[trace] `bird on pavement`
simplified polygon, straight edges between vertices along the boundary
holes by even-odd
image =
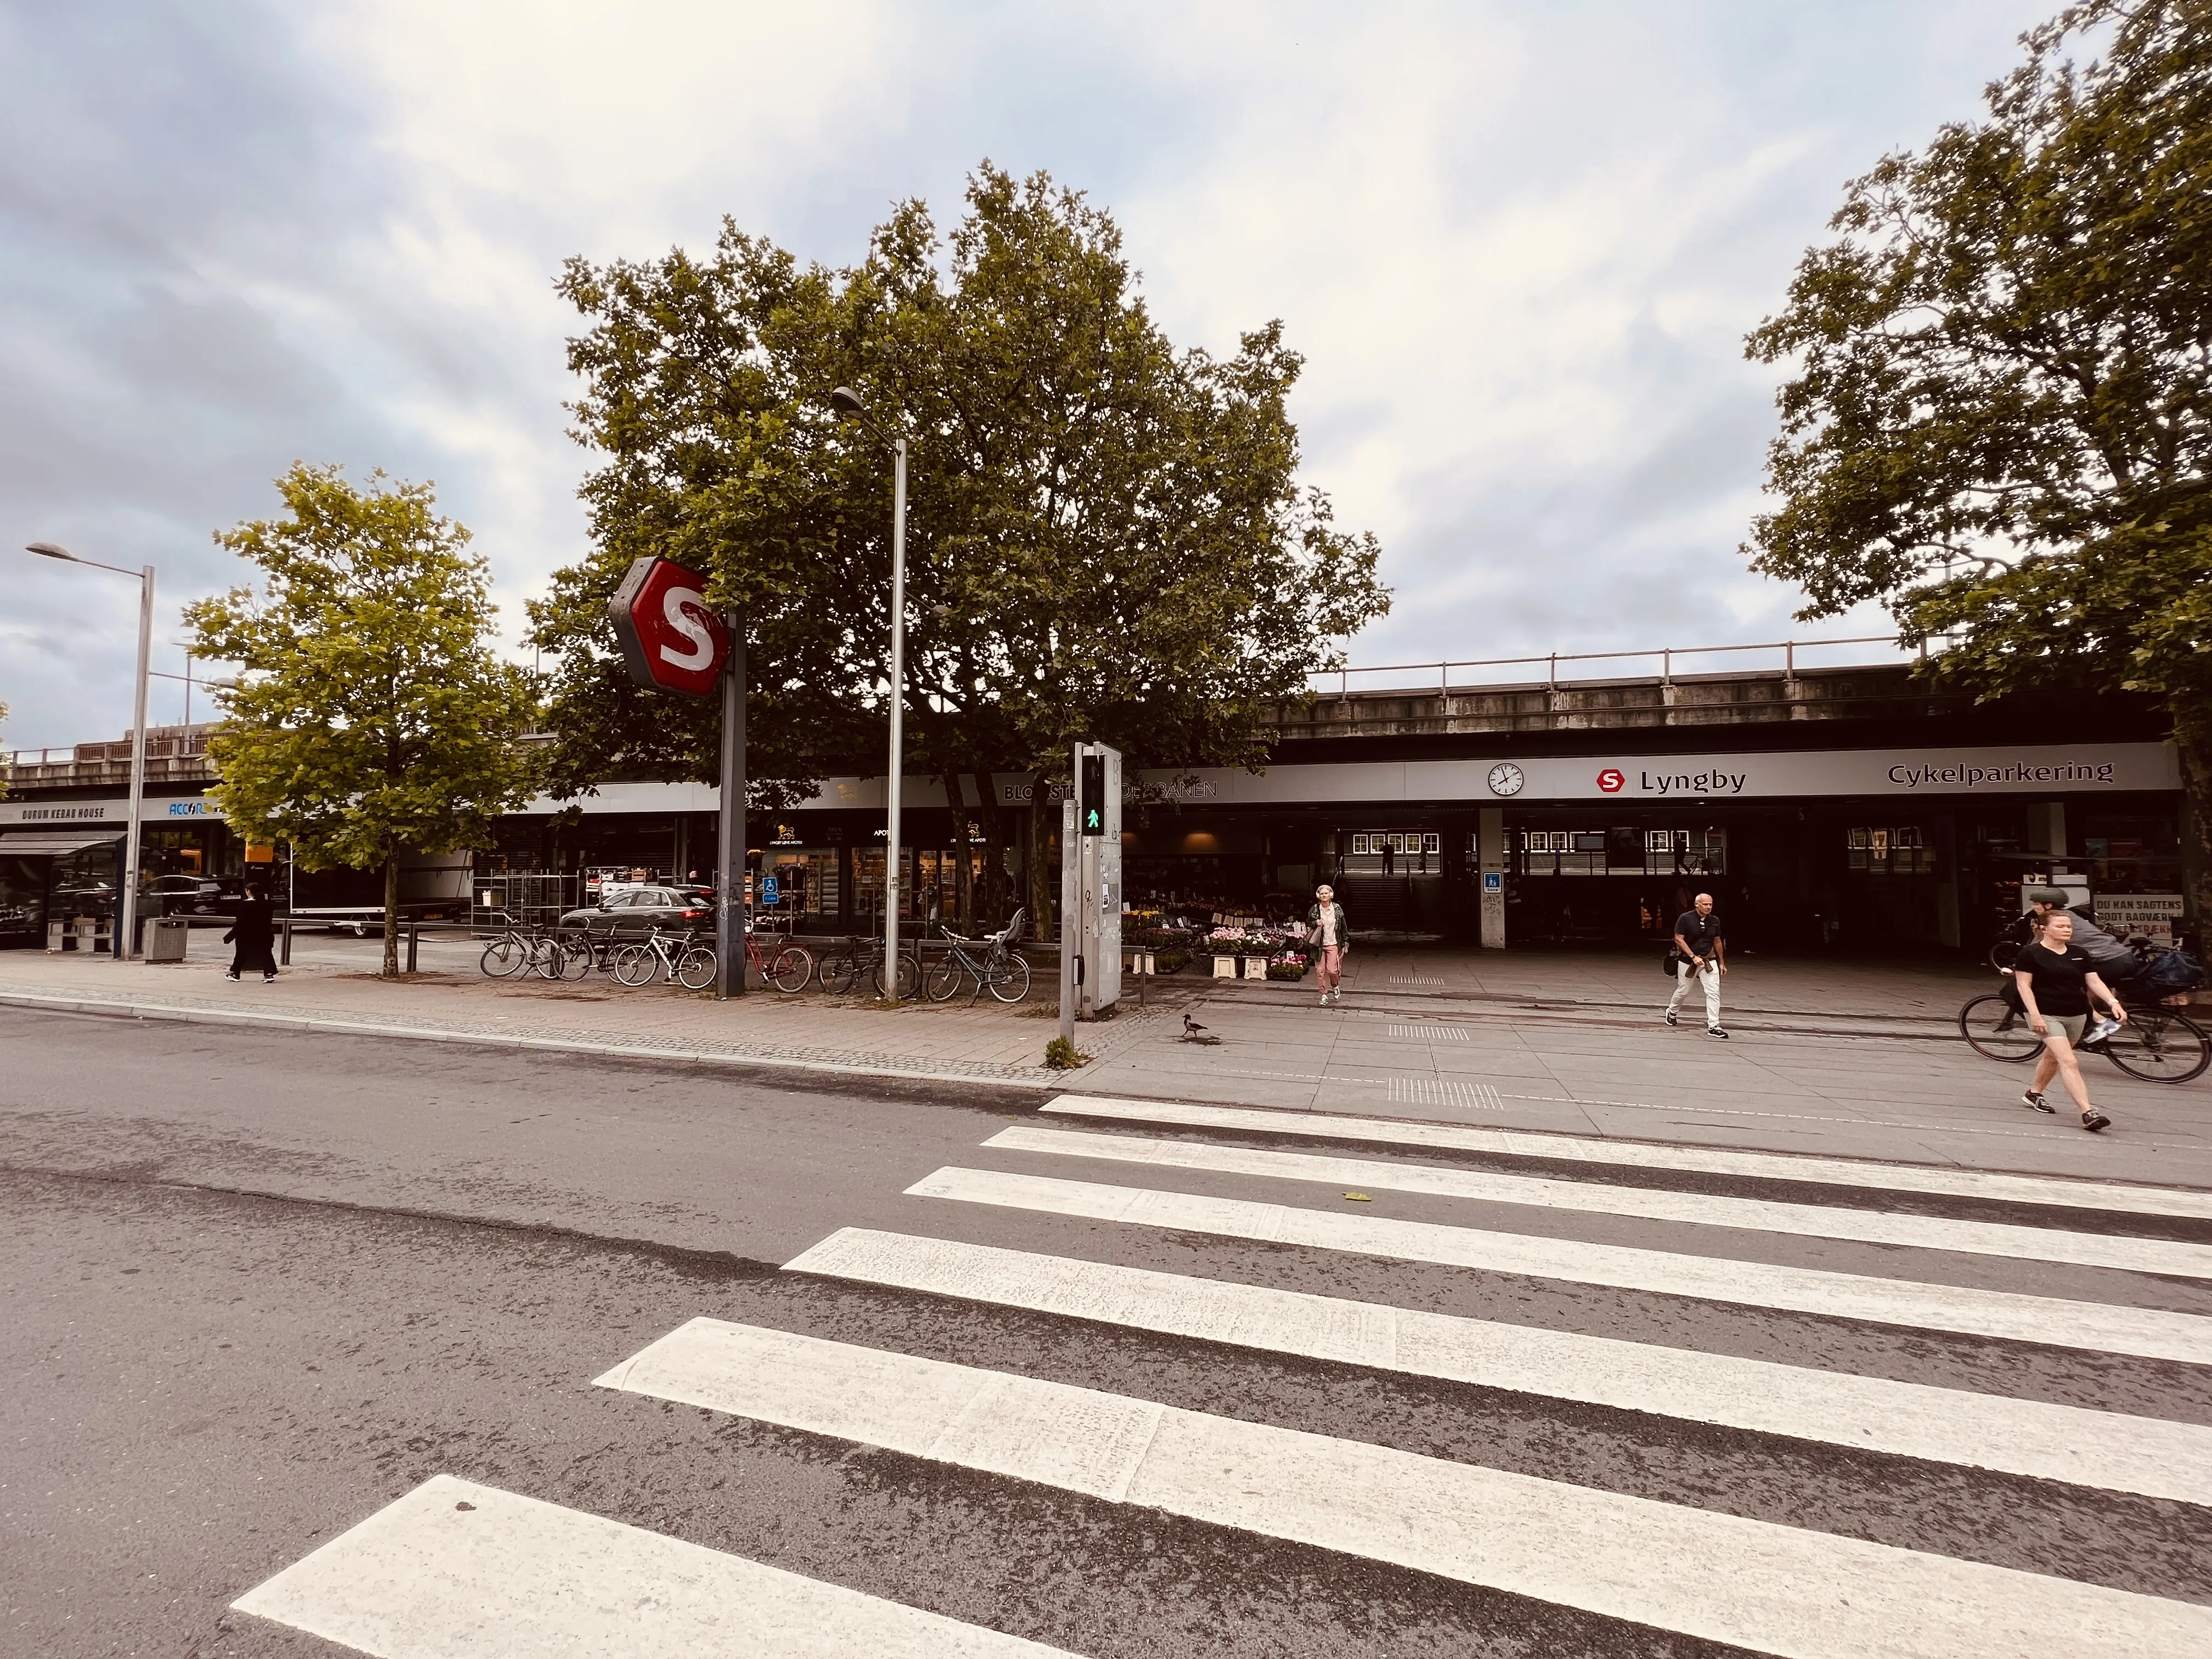
[[[1218,1036],[1208,1034],[1208,1029],[1187,1012],[1183,1016],[1183,1031],[1182,1041],[1206,1045],[1218,1045],[1221,1040]]]

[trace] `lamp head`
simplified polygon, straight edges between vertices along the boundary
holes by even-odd
[[[27,550],[40,556],[67,562],[79,562],[75,555],[56,544],[40,541],[27,544]]]
[[[832,390],[829,398],[831,407],[841,418],[857,417],[865,412],[865,402],[858,392],[848,386],[840,386]]]

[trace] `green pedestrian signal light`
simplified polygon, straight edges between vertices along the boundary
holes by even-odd
[[[1081,757],[1079,798],[1081,833],[1088,837],[1105,834],[1104,814],[1106,790],[1104,755],[1085,754]]]

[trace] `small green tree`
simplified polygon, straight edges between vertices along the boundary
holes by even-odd
[[[335,468],[298,465],[277,482],[287,516],[242,524],[216,539],[264,571],[264,592],[244,586],[186,607],[194,656],[238,664],[238,684],[218,693],[223,716],[208,745],[219,780],[212,790],[236,830],[255,840],[289,840],[300,868],[382,869],[385,907],[384,976],[398,975],[398,865],[402,850],[442,851],[488,844],[492,817],[520,807],[535,791],[533,767],[516,741],[531,725],[535,700],[529,674],[495,656],[489,642],[494,619],[485,561],[465,551],[468,532],[435,514],[430,486],[388,483],[380,472],[368,489],[355,489]]]
[[[1770,449],[1769,487],[1783,504],[1755,524],[1753,566],[1806,586],[1808,620],[1877,599],[1899,619],[1905,643],[1949,636],[1925,672],[1987,695],[2060,687],[2148,693],[2169,715],[2195,823],[2191,908],[2200,929],[2212,915],[2212,9],[2189,0],[2094,0],[2026,35],[2027,62],[1987,91],[1988,119],[1944,126],[1923,153],[1893,155],[1851,186],[1832,225],[1844,238],[1804,257],[1784,311],[1749,337],[1748,356],[1798,365],[1778,398],[1784,430]],[[2104,43],[2104,57],[2080,69],[2061,53],[2086,37]]]

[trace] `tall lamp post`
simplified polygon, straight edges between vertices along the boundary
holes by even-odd
[[[143,843],[142,808],[147,746],[146,727],[155,569],[150,563],[136,572],[79,557],[58,544],[34,541],[26,550],[39,556],[134,577],[141,582],[132,752],[130,774],[125,870],[118,873],[122,909],[115,953],[126,960],[138,955],[136,926]]]
[[[898,962],[899,898],[902,871],[901,823],[902,757],[904,550],[908,443],[902,434],[894,440],[895,463],[890,618],[889,755],[887,778],[887,830],[885,877],[885,934],[882,984],[885,1001],[895,1006],[898,1000]],[[858,418],[866,412],[865,400],[851,387],[840,386],[830,392],[830,403],[841,418]]]

